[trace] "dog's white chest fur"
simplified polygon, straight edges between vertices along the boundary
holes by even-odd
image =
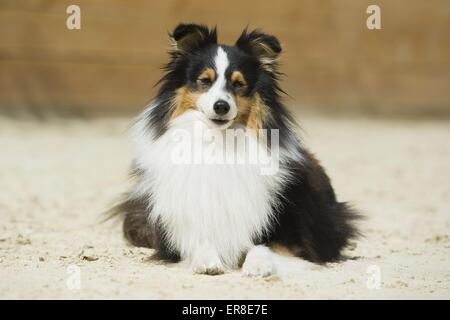
[[[143,133],[142,123],[135,126],[134,134],[138,166],[145,171],[139,190],[145,190],[151,198],[152,208],[149,219],[159,219],[163,225],[169,244],[179,252],[183,260],[192,260],[203,251],[217,252],[222,263],[230,267],[236,267],[241,255],[253,246],[253,240],[267,230],[271,221],[273,203],[280,188],[282,172],[272,175],[262,175],[259,164],[194,163],[175,163],[174,150],[185,148],[186,141],[173,138],[176,130],[182,129],[191,134],[193,146],[211,146],[211,141],[203,142],[199,136],[198,128],[207,129],[206,125],[193,113],[188,113],[177,118],[163,135],[157,139],[152,139],[151,134]],[[236,153],[243,152],[226,148],[226,153]],[[250,139],[250,144],[259,142]]]

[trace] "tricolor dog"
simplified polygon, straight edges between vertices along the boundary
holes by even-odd
[[[155,258],[171,261],[183,261],[196,273],[213,275],[240,268],[247,276],[267,276],[277,272],[276,256],[287,255],[318,263],[322,263],[339,259],[341,251],[357,233],[354,223],[358,216],[346,203],[337,200],[329,179],[321,165],[303,145],[296,132],[296,123],[283,104],[277,62],[282,49],[276,37],[257,31],[244,30],[233,46],[217,44],[217,30],[194,24],[179,24],[170,35],[171,44],[170,59],[165,68],[157,96],[136,120],[131,131],[135,151],[132,172],[135,184],[111,211],[124,219],[123,230],[126,238],[132,245],[155,248]],[[209,162],[202,157],[209,154]]]

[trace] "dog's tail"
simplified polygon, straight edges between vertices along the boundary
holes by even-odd
[[[109,209],[105,214],[106,216],[104,221],[114,218],[118,218],[123,219],[123,232],[124,236],[129,243],[135,246],[140,247],[155,248],[155,232],[154,228],[148,219],[148,202],[141,198],[132,197],[128,194],[124,194],[118,203]]]

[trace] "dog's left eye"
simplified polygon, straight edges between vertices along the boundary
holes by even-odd
[[[203,78],[199,79],[199,81],[202,85],[209,86],[212,84],[211,80],[208,78]]]
[[[234,81],[232,84],[232,86],[236,89],[241,89],[245,86],[243,82],[239,81]]]

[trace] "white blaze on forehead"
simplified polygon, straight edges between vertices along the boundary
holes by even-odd
[[[222,47],[219,47],[215,58],[214,60],[216,71],[217,76],[217,80],[215,84],[217,86],[220,88],[224,88],[226,83],[226,80],[225,73],[229,65],[229,61],[226,53],[223,49]]]

